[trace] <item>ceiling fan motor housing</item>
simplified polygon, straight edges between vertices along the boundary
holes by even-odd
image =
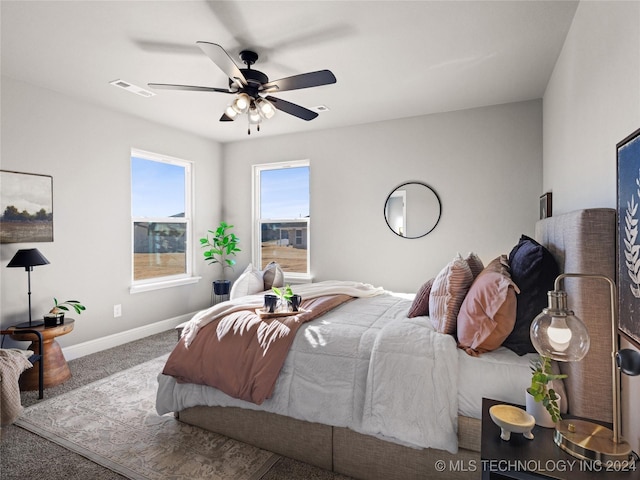
[[[249,69],[239,69],[242,73],[247,81],[247,85],[237,91],[246,93],[254,99],[258,97],[258,93],[261,86],[269,81],[267,75],[257,70]],[[230,79],[229,84],[230,88],[238,86],[234,81]]]

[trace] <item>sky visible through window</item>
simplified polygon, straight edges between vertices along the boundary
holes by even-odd
[[[162,162],[148,160],[136,157],[132,157],[131,167],[132,171],[132,216],[137,217],[144,217],[148,218],[159,217],[166,217],[184,214],[185,208],[185,167]]]
[[[309,166],[304,167],[282,168],[262,171],[260,180],[261,198],[261,219],[282,219],[303,218],[309,216]]]

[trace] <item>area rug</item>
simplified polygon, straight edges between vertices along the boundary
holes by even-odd
[[[263,476],[280,457],[274,454],[205,430],[179,422],[171,415],[159,416],[155,411],[156,379],[166,360],[165,355],[158,358],[26,408],[15,424],[83,456],[128,478],[145,480],[164,479],[185,479],[256,480]]]

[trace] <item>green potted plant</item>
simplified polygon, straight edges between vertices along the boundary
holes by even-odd
[[[560,409],[559,405],[560,397],[553,387],[553,381],[567,378],[566,374],[554,374],[552,370],[551,358],[541,356],[532,362],[531,367],[532,374],[530,387],[527,388],[527,411],[535,417],[537,425],[551,427],[561,419]],[[536,411],[540,409],[534,404],[540,404],[549,415],[546,419]]]
[[[68,300],[60,303],[54,296],[54,305],[48,314],[44,315],[45,327],[60,325],[64,323],[64,316],[66,312],[73,308],[77,314],[81,314],[87,308],[76,300]]]
[[[300,295],[294,294],[289,284],[284,287],[280,288],[276,287],[272,287],[272,291],[279,297],[279,301],[280,309],[287,311],[298,312],[301,304],[302,298]]]
[[[220,264],[222,267],[222,273],[223,279],[214,281],[214,293],[217,295],[228,295],[230,287],[230,282],[224,279],[224,274],[225,268],[232,268],[237,262],[232,257],[242,250],[238,247],[239,239],[235,234],[229,231],[234,226],[222,221],[219,225],[216,230],[208,230],[207,236],[200,239],[201,247],[208,249],[203,252],[204,258],[209,264]]]

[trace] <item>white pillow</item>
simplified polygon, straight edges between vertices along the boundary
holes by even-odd
[[[256,294],[264,291],[263,277],[262,272],[254,268],[252,264],[249,264],[245,270],[235,282],[234,282],[230,292],[230,299],[232,300],[239,297]]]

